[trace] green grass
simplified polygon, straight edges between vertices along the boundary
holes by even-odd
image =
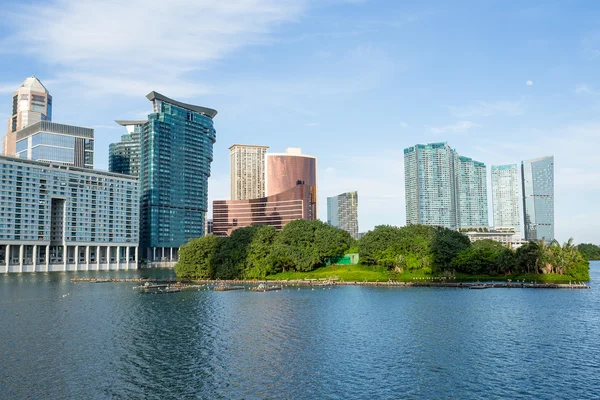
[[[421,271],[410,272],[406,271],[401,274],[388,271],[386,269],[376,266],[359,265],[339,265],[323,267],[310,272],[286,272],[267,276],[266,280],[298,280],[321,279],[337,279],[349,282],[384,282],[390,280],[405,282],[428,280],[436,280],[437,275],[431,275],[425,274]],[[454,281],[472,282],[477,281],[505,281],[512,280],[513,282],[525,280],[527,282],[563,282],[576,281],[570,275],[544,274],[499,275],[495,276],[483,275],[470,275],[461,273],[457,273]]]

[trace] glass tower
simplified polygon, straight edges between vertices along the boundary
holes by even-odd
[[[522,161],[522,180],[525,236],[525,240],[538,240],[542,239],[550,243],[554,238],[554,156],[548,156],[529,160]]]
[[[488,219],[486,179],[486,169],[485,164],[466,157],[462,157],[446,143],[431,143],[426,145],[420,144],[404,149],[406,213],[407,224],[419,224],[441,226],[451,229],[456,229],[460,227],[483,226],[488,226]]]
[[[139,176],[140,158],[140,135],[142,127],[147,121],[126,121],[118,120],[118,124],[126,127],[128,133],[121,136],[121,142],[109,144],[109,171],[112,172],[136,176]]]
[[[514,228],[515,232],[520,232],[520,213],[518,168],[515,163],[510,165],[499,165],[491,167],[492,197],[494,228]]]
[[[147,97],[153,104],[153,113],[149,115],[148,120],[140,129],[140,168],[141,206],[140,246],[143,253],[151,260],[173,259],[173,252],[193,238],[204,236],[204,216],[208,209],[208,179],[210,175],[210,166],[213,159],[213,145],[216,140],[216,134],[213,124],[213,118],[218,114],[215,110],[175,101],[155,92],[151,92]]]
[[[348,232],[354,239],[358,239],[358,196],[356,191],[341,194],[337,196],[327,198],[328,224]]]

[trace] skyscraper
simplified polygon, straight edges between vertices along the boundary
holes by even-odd
[[[519,186],[518,173],[518,168],[515,163],[510,165],[499,165],[491,167],[492,198],[493,210],[493,222],[495,228],[514,228],[515,232],[520,232],[520,206],[518,184]]]
[[[327,220],[328,224],[348,232],[354,239],[358,239],[358,196],[356,191],[341,194],[337,196],[327,198]]]
[[[148,121],[143,120],[139,121],[130,121],[118,120],[117,123],[127,128],[127,134],[122,135],[120,142],[110,144],[109,149],[109,171],[117,173],[139,176],[140,160],[140,135],[142,126]]]
[[[52,117],[52,98],[48,91],[40,81],[33,76],[26,79],[12,96],[12,111],[8,121],[7,135],[3,139],[2,155],[14,157],[16,153],[16,132],[33,124],[40,121],[51,121]]]
[[[487,180],[485,164],[471,159],[467,157],[459,156],[456,166],[456,198],[458,201],[457,228],[478,227],[488,226]]]
[[[168,98],[156,92],[152,92],[146,96],[153,104],[153,113],[148,116],[148,121],[140,127],[140,167],[141,207],[140,246],[143,254],[150,260],[176,260],[178,248],[193,238],[204,236],[204,215],[208,210],[208,179],[210,175],[210,166],[213,159],[213,145],[217,139],[213,123],[217,110],[183,103]]]
[[[317,203],[317,158],[313,156],[307,155],[302,153],[300,148],[287,148],[285,153],[266,153],[266,196],[272,196],[278,194],[293,188],[297,185],[304,184],[313,189],[313,201]],[[317,217],[317,210],[315,210],[315,220]]]
[[[38,121],[25,128],[15,132],[16,147],[16,157],[36,161],[43,161],[93,169],[94,161],[94,129],[61,124],[48,121]]]
[[[543,239],[548,242],[554,239],[554,156],[544,157],[522,161],[522,177],[523,199],[525,238],[527,240],[538,240]]]
[[[243,200],[261,198],[265,196],[265,157],[269,146],[244,145],[234,144],[229,148],[230,152],[230,169],[231,191],[231,200]]]
[[[487,198],[485,165],[466,157],[461,157],[446,143],[431,143],[426,145],[420,144],[404,149],[405,181],[406,211],[407,224],[419,224],[441,226],[451,229],[474,226],[487,226],[488,222],[487,211]]]

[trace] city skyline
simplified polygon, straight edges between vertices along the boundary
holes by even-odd
[[[456,2],[452,8],[431,0],[413,5],[373,2],[290,2],[275,9],[241,6],[225,16],[216,5],[192,5],[186,12],[240,27],[231,37],[208,26],[192,26],[182,36],[173,34],[187,21],[173,11],[161,12],[153,0],[140,7],[141,18],[159,14],[161,19],[151,46],[144,34],[126,35],[130,40],[118,43],[97,31],[107,16],[128,16],[122,5],[108,4],[96,9],[70,1],[59,3],[50,1],[28,9],[17,3],[7,6],[7,11],[40,21],[27,32],[23,23],[10,23],[0,28],[8,53],[2,60],[0,117],[6,122],[10,116],[11,95],[27,75],[35,74],[49,89],[57,106],[52,119],[96,130],[96,168],[108,169],[108,144],[119,141],[123,129],[112,122],[115,118],[145,119],[145,93],[154,89],[193,104],[210,104],[220,110],[219,133],[209,186],[209,199],[228,198],[229,186],[227,148],[235,142],[269,143],[272,148],[296,146],[319,157],[319,209],[326,207],[326,197],[351,190],[361,191],[361,230],[368,230],[379,224],[405,224],[402,149],[416,142],[448,141],[461,153],[492,166],[513,163],[542,154],[555,154],[556,236],[562,242],[573,236],[576,242],[599,242],[600,234],[594,223],[600,216],[594,202],[600,191],[600,168],[595,160],[600,128],[597,110],[599,81],[596,76],[598,43],[593,10],[571,7],[579,22],[562,18],[565,1],[526,7],[516,4],[479,4],[467,1]],[[192,53],[184,44],[195,37],[210,37],[211,48]],[[177,56],[163,57],[154,50],[160,42]],[[98,46],[90,47],[83,37],[96,37]],[[489,40],[503,44],[492,49],[485,45]],[[508,20],[515,29],[501,34]],[[129,24],[115,25],[116,36]],[[370,103],[369,112],[351,112],[347,110],[362,110]],[[481,29],[488,33],[484,36],[473,34]],[[490,223],[493,204],[488,200]],[[441,28],[432,32],[432,24]]]

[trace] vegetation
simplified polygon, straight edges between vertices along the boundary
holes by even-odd
[[[236,229],[229,238],[221,238],[210,235],[192,240],[180,249],[180,258],[175,270],[178,277],[184,279],[307,279],[336,278],[348,281],[374,281],[426,279],[441,277],[466,280],[480,279],[549,280],[589,280],[589,263],[571,240],[562,245],[555,241],[549,244],[542,241],[526,244],[515,251],[493,240],[482,240],[471,244],[467,236],[457,231],[429,226],[413,225],[404,227],[380,226],[367,233],[356,243],[348,233],[319,221],[296,220],[288,223],[280,233],[270,226],[253,226]],[[360,253],[361,265],[353,266],[333,266],[345,253]]]
[[[588,260],[600,260],[600,246],[595,245],[590,243],[586,244],[585,243],[577,246],[578,249],[581,254]]]

